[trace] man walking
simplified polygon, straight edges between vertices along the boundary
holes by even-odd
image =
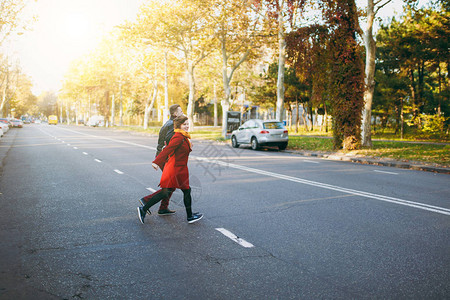
[[[183,115],[182,109],[179,104],[175,104],[169,107],[170,116],[169,120],[162,126],[159,132],[158,144],[156,153],[155,157],[157,157],[164,147],[168,145],[170,140],[174,134],[174,127],[173,120],[177,117]],[[175,190],[170,189],[167,197],[162,200],[157,214],[163,216],[175,214],[175,211],[168,209],[169,201],[174,191]],[[161,193],[162,189],[160,189],[154,193],[144,197],[139,200],[143,206],[154,196]],[[146,212],[150,215],[150,209]],[[160,169],[163,170],[163,167]]]

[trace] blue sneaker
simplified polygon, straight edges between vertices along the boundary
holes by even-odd
[[[142,207],[139,207],[137,208],[138,212],[138,217],[141,223],[144,224],[144,221],[146,214]]]
[[[203,218],[203,215],[199,213],[196,213],[191,216],[193,217],[188,217],[187,220],[189,224],[191,224],[198,221]]]

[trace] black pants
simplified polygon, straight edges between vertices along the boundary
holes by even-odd
[[[173,193],[175,189],[169,188],[163,188],[160,193],[158,193],[148,200],[148,201],[143,208],[145,212],[151,207],[163,199],[167,198]],[[188,189],[182,189],[183,195],[183,199],[186,210],[187,216],[188,218],[192,217],[192,209],[191,207],[192,203],[191,190],[190,188]]]

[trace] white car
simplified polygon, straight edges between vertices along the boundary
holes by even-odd
[[[7,131],[8,133],[9,127],[9,125],[4,123],[0,122],[0,126],[1,130],[0,135],[3,136]]]
[[[281,150],[285,150],[288,144],[288,131],[283,124],[283,123],[276,120],[265,120],[253,119],[247,121],[236,130],[232,131],[231,137],[232,147],[236,148],[243,144],[249,144],[253,150],[257,150],[262,146],[277,146]]]

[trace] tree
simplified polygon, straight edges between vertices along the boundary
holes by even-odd
[[[245,61],[255,56],[256,48],[259,46],[261,26],[261,19],[259,14],[254,11],[258,9],[248,1],[244,0],[239,0],[227,2],[216,0],[210,0],[210,5],[212,8],[209,12],[211,21],[214,25],[215,39],[219,47],[222,60],[222,74],[224,97],[221,102],[222,108],[222,136],[226,137],[227,125],[226,115],[231,105],[231,82],[236,71],[241,65]]]
[[[294,22],[296,19],[296,13],[302,9],[306,1],[302,0],[261,0],[261,2],[266,8],[262,11],[266,11],[267,19],[269,26],[275,25],[276,29],[275,29],[278,40],[278,56],[277,89],[276,116],[276,120],[283,121],[283,115],[285,103],[285,85],[284,87],[285,75],[286,49],[286,31],[288,26],[295,26]]]
[[[301,87],[301,93],[299,96],[299,102],[304,103],[304,107],[308,110],[312,119],[313,106],[318,107],[321,103],[326,109],[324,96],[329,93],[330,71],[331,66],[329,56],[331,55],[329,50],[330,36],[327,26],[314,24],[309,26],[299,28],[289,33],[286,38],[288,46],[288,61],[295,70]],[[308,130],[307,122],[305,117],[305,128]]]
[[[20,18],[23,10],[26,6],[29,1],[25,0],[0,0],[0,45],[16,30],[19,28],[27,30],[26,23]]]
[[[138,20],[133,29],[137,37],[165,48],[171,49],[182,54],[189,85],[189,97],[187,111],[187,115],[191,122],[190,130],[193,130],[193,121],[195,94],[195,78],[194,71],[196,66],[207,56],[211,49],[212,35],[207,19],[209,7],[203,1],[173,2],[169,4],[159,1],[152,1],[142,7]]]
[[[358,24],[356,5],[354,0],[327,0],[326,4],[325,16],[327,23],[330,27],[330,50],[331,68],[330,93],[333,123],[334,148],[339,149],[352,150],[360,147],[361,135],[361,116],[363,103],[364,81],[363,64],[361,57],[361,52],[356,39],[356,35]]]
[[[364,106],[362,114],[362,126],[361,130],[362,138],[362,146],[367,147],[372,147],[371,132],[371,115],[374,92],[375,84],[374,78],[375,74],[376,48],[376,40],[374,39],[373,28],[377,13],[390,2],[393,0],[367,0],[366,13],[366,28],[363,32],[359,27],[358,30],[362,36],[364,41],[366,57],[365,60],[365,77]],[[410,4],[416,2],[415,0],[404,0]]]

